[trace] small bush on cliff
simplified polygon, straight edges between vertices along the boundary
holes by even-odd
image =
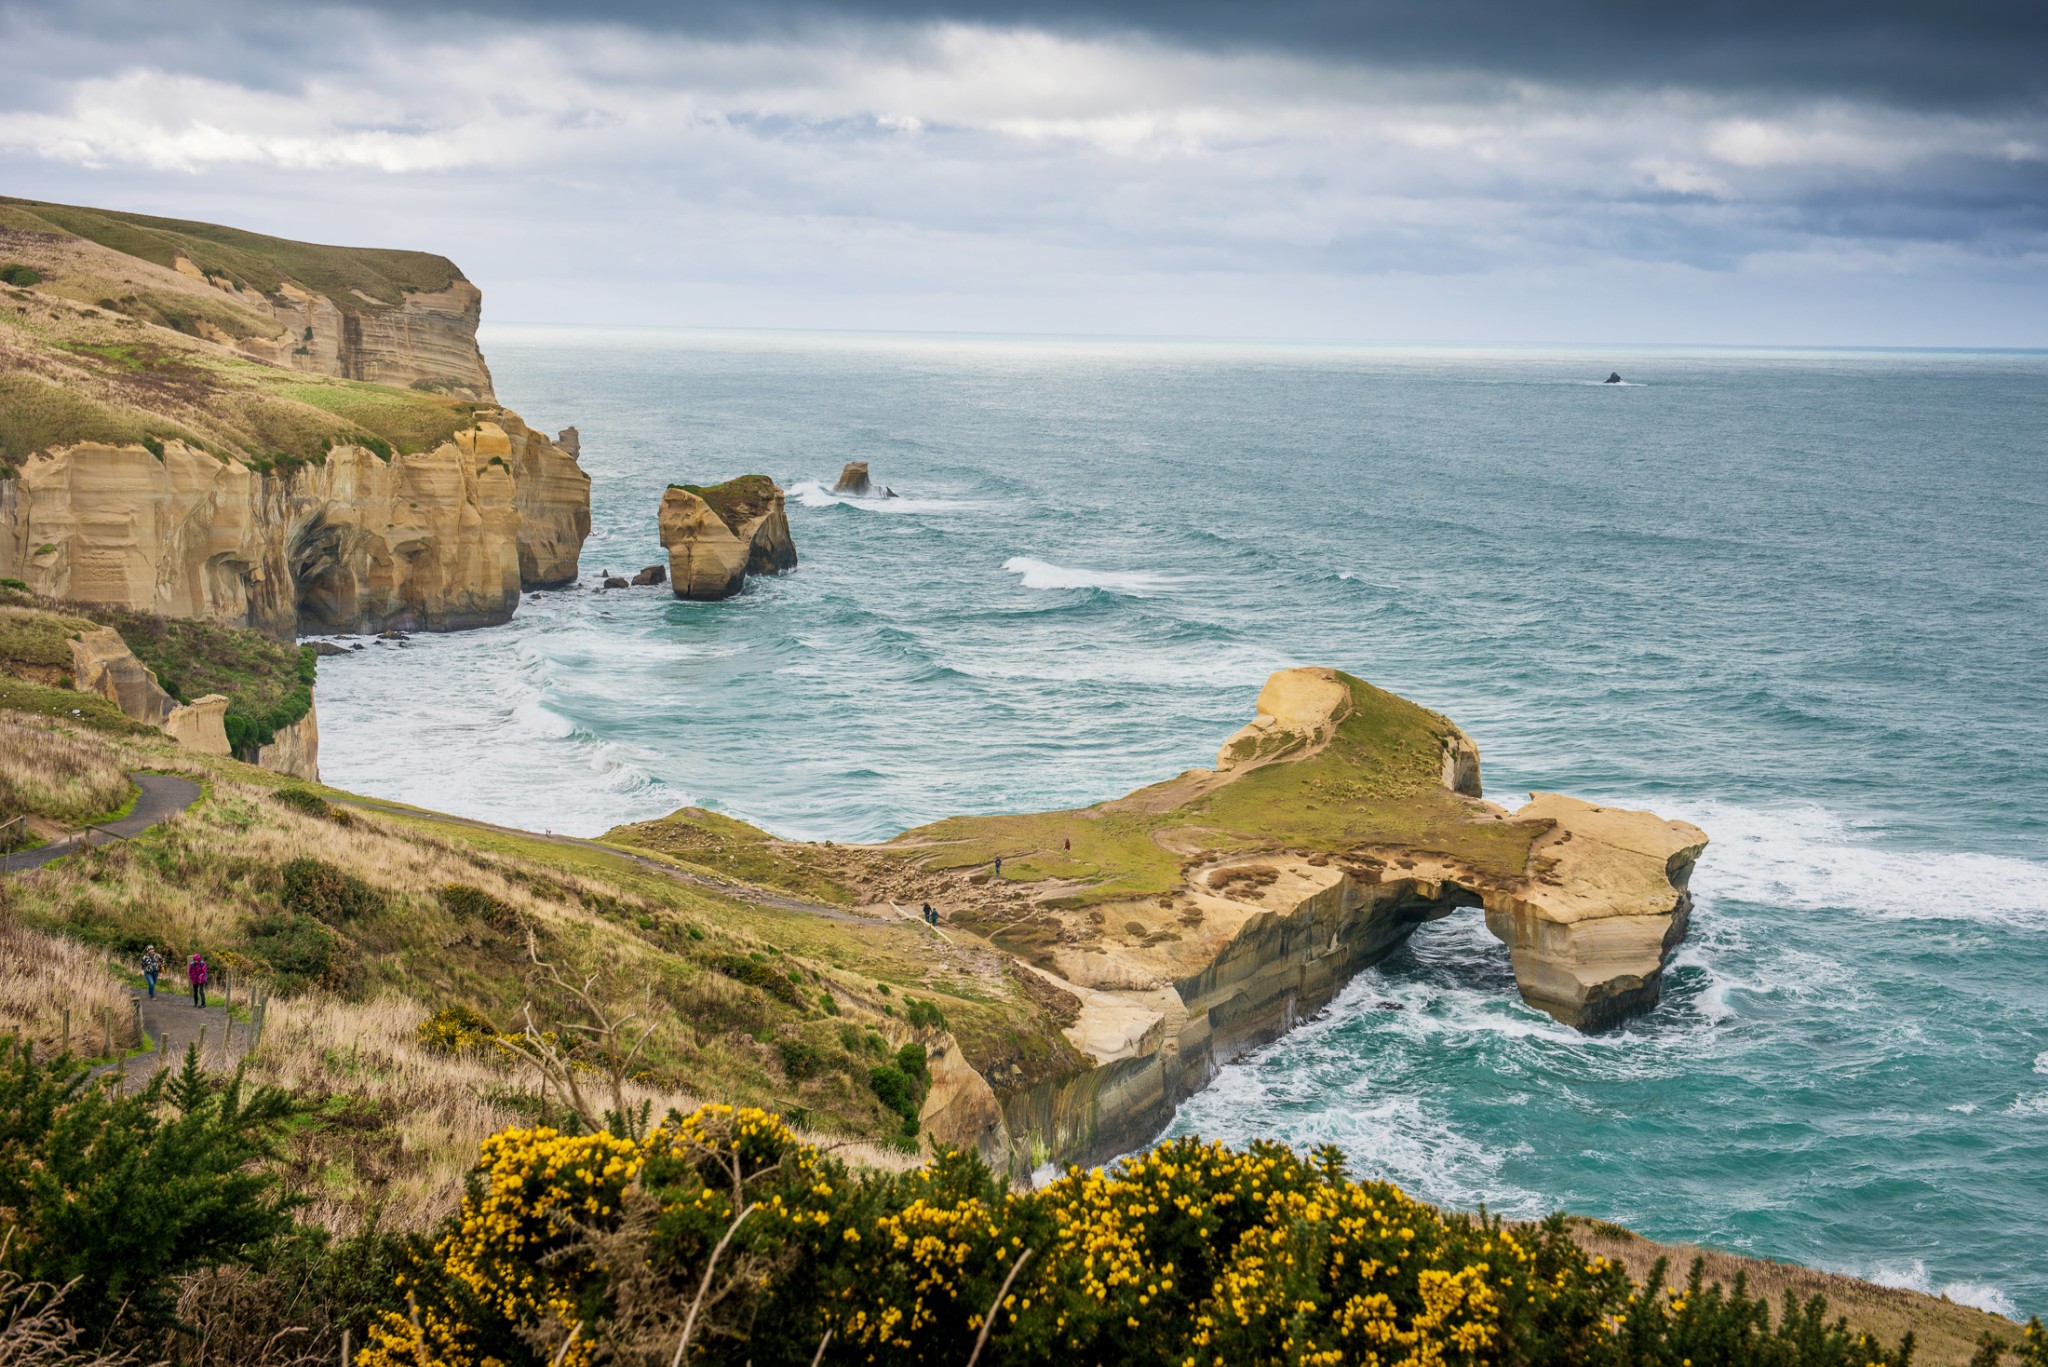
[[[763,991],[790,1005],[802,1009],[806,1004],[803,994],[787,975],[758,960],[735,953],[724,953],[711,958],[711,967],[725,976]]]
[[[19,288],[28,288],[40,284],[43,278],[38,270],[18,262],[0,265],[0,283]]]
[[[439,896],[444,908],[457,919],[476,921],[501,931],[514,931],[521,925],[521,916],[513,905],[483,890],[462,883],[450,883],[442,889]]]
[[[301,857],[287,862],[281,867],[283,904],[288,910],[330,925],[340,925],[381,910],[385,904],[384,895],[374,886],[323,861],[310,857]]]

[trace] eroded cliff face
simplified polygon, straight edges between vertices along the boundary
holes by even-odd
[[[492,379],[475,339],[481,313],[481,292],[466,279],[456,278],[445,290],[406,293],[397,305],[357,296],[345,311],[331,299],[288,280],[269,298],[222,283],[220,288],[248,308],[266,310],[283,329],[275,337],[247,337],[234,345],[246,356],[288,368],[405,388],[416,387],[482,401],[493,400]],[[187,260],[178,258],[183,273],[205,279]]]
[[[578,552],[589,528],[588,479],[569,456],[509,413],[495,413],[431,451],[382,458],[361,446],[337,446],[320,463],[269,476],[170,440],[159,457],[140,447],[82,443],[31,455],[15,480],[0,482],[0,576],[21,578],[39,595],[250,627],[287,640],[300,631],[444,630],[495,624],[510,619],[521,590],[573,580]]]

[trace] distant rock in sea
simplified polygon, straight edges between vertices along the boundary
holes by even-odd
[[[633,576],[631,583],[634,587],[659,585],[666,582],[668,575],[668,567],[664,564],[649,565]]]
[[[1602,383],[1611,384],[1619,384],[1623,383],[1622,378],[1617,372],[1611,372],[1609,377]]]
[[[897,497],[894,491],[886,486],[872,484],[868,462],[851,462],[845,465],[832,493],[855,497]]]

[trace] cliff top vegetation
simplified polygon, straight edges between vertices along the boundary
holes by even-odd
[[[17,463],[30,453],[53,445],[83,441],[159,447],[173,438],[213,454],[252,462],[321,459],[334,445],[352,442],[410,453],[430,449],[472,424],[478,411],[494,407],[438,394],[288,370],[239,357],[224,344],[42,290],[0,289],[0,461]]]
[[[0,197],[0,227],[81,237],[120,252],[168,268],[182,255],[204,274],[268,296],[289,280],[321,293],[345,313],[363,311],[364,296],[386,305],[399,303],[407,292],[441,292],[464,277],[446,257],[415,251],[345,247],[299,242],[223,226],[102,209]]]
[[[673,484],[669,487],[681,489],[703,499],[735,535],[741,534],[745,524],[767,513],[773,506],[780,492],[768,476],[751,473],[714,485]]]

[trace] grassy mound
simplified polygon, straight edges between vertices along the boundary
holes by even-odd
[[[854,901],[851,891],[835,877],[833,862],[817,847],[782,841],[744,822],[696,808],[685,808],[664,818],[615,828],[602,837],[607,842],[658,852],[722,877],[783,890],[807,900],[843,906]]]
[[[1003,877],[1013,882],[1066,881],[1076,887],[1052,905],[1071,907],[1170,893],[1181,885],[1186,859],[1283,847],[1327,854],[1380,844],[1443,854],[1504,878],[1520,874],[1541,824],[1493,820],[1441,785],[1442,739],[1455,728],[1442,716],[1346,674],[1339,676],[1351,695],[1350,710],[1321,749],[1254,757],[1268,760],[1218,783],[1191,782],[1186,775],[1092,807],[1051,813],[952,818],[906,832],[893,847],[932,870],[970,868],[1003,859]]]

